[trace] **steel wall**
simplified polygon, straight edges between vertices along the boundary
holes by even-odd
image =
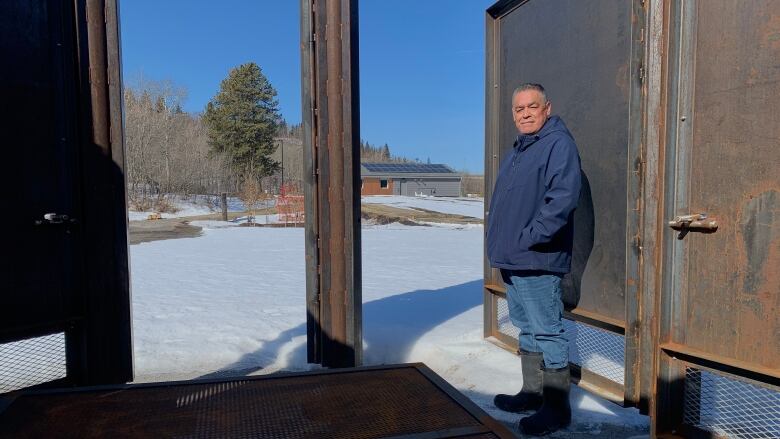
[[[619,391],[624,402],[637,405],[652,416],[652,435],[680,435],[696,437],[780,437],[780,391],[780,201],[780,110],[777,98],[780,94],[780,3],[768,0],[754,2],[641,0],[579,4],[508,0],[499,2],[487,11],[486,133],[486,196],[489,200],[501,154],[508,149],[514,134],[508,105],[513,85],[507,74],[522,82],[541,82],[549,89],[554,111],[563,115],[579,144],[592,201],[580,206],[593,211],[593,249],[582,253],[583,227],[576,225],[575,259],[586,260],[578,305],[568,317],[586,324],[580,327],[623,333],[625,386],[602,381],[586,387],[606,395]],[[502,319],[503,294],[495,273],[485,266],[485,335],[512,344],[511,324]],[[678,215],[705,214],[718,225],[717,231],[689,228],[681,235],[668,224]],[[559,111],[562,101],[576,112]]]

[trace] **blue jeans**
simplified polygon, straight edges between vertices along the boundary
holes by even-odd
[[[565,328],[562,321],[563,315],[563,303],[561,297],[561,283],[562,275],[543,271],[513,270],[507,270],[502,269],[501,274],[506,287],[510,318],[513,324],[520,329],[520,348],[529,352],[539,352],[543,354],[545,368],[561,368],[568,365],[568,340]]]

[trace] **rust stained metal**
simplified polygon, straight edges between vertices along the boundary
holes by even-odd
[[[646,76],[642,85],[644,129],[642,143],[643,158],[640,237],[642,242],[639,264],[641,268],[637,309],[638,361],[633,367],[639,383],[627,397],[634,401],[643,413],[654,414],[657,394],[656,380],[657,362],[656,349],[659,325],[658,314],[660,310],[659,294],[661,287],[661,262],[663,254],[663,239],[659,239],[664,231],[664,195],[663,186],[665,147],[664,141],[666,97],[665,90],[667,59],[663,54],[668,53],[668,32],[670,20],[670,11],[664,0],[651,0],[644,3],[646,11],[646,49],[643,61],[646,68]],[[655,434],[655,416],[651,420],[651,435]]]
[[[307,168],[306,193],[307,284],[309,360],[331,367],[353,366],[359,364],[362,356],[361,315],[360,237],[359,192],[359,157],[357,150],[359,143],[358,91],[357,2],[353,0],[302,0],[302,76],[304,96],[304,126],[307,154],[306,164]]]
[[[743,50],[765,40],[766,23],[780,11],[780,4],[770,1],[751,2],[749,7],[725,2],[699,2],[697,10],[694,92],[690,118],[692,129],[690,171],[688,175],[689,207],[693,211],[703,211],[720,220],[722,231],[712,236],[697,236],[688,243],[688,288],[681,291],[686,296],[688,321],[684,337],[673,340],[710,353],[768,366],[780,364],[780,340],[770,337],[756,338],[756,334],[772,334],[780,324],[777,301],[780,290],[777,268],[780,264],[777,249],[780,245],[777,220],[776,192],[780,186],[780,155],[776,146],[780,135],[780,111],[775,97],[780,95],[780,72],[774,67],[780,55],[780,50],[769,47],[757,52]],[[711,38],[725,33],[732,38]],[[756,181],[756,176],[764,176],[765,181]]]
[[[306,297],[307,319],[307,363],[320,363],[322,347],[321,342],[321,328],[319,323],[321,319],[321,306],[319,272],[319,218],[318,198],[319,188],[317,175],[318,161],[318,143],[316,119],[317,108],[316,93],[318,83],[315,70],[317,49],[315,40],[316,30],[314,19],[313,3],[309,0],[301,0],[301,72],[303,143],[305,148],[304,157],[304,173],[305,237]]]
[[[695,349],[688,346],[676,343],[662,343],[658,347],[671,355],[689,358],[693,364],[704,367],[710,366],[715,370],[723,371],[726,370],[737,370],[737,376],[746,376],[757,377],[765,383],[778,387],[780,384],[780,370],[776,367],[766,367],[750,362],[733,359],[708,352]]]
[[[670,4],[669,34],[671,43],[666,61],[668,102],[665,133],[667,146],[666,217],[704,211],[718,220],[718,233],[710,235],[691,234],[685,241],[674,242],[668,229],[663,239],[664,257],[658,265],[664,280],[660,290],[661,303],[657,310],[660,331],[656,341],[656,387],[649,390],[654,408],[653,435],[682,429],[681,408],[685,364],[703,365],[717,371],[755,379],[769,387],[778,379],[780,359],[780,241],[777,194],[780,189],[780,150],[776,149],[780,133],[780,112],[775,98],[780,92],[780,73],[775,66],[780,50],[771,40],[777,31],[780,4],[768,0],[736,4],[726,1],[690,1]],[[744,47],[760,47],[746,52]]]
[[[88,72],[91,102],[90,100],[92,123],[92,141],[106,156],[110,156],[111,149],[110,144],[109,95],[107,84],[108,80],[105,12],[104,11],[104,0],[87,0],[85,7],[87,27],[88,65]]]
[[[344,184],[344,134],[342,128],[343,124],[342,63],[341,18],[341,1],[326,1],[327,14],[326,41],[327,60],[327,113],[329,129],[327,135],[327,148],[329,159],[329,177],[327,199],[330,206],[328,220],[330,232],[328,247],[330,278],[330,284],[324,293],[328,295],[332,305],[330,309],[330,327],[329,336],[331,340],[341,344],[347,344],[346,308],[338,305],[346,301],[346,270],[344,257],[345,219],[343,190]]]

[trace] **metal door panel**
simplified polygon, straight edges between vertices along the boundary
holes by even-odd
[[[569,311],[567,317],[578,322],[572,326],[572,361],[581,367],[591,389],[598,388],[603,395],[623,402],[626,388],[630,391],[626,401],[634,397],[636,368],[624,366],[637,362],[634,332],[636,324],[639,259],[637,232],[639,225],[639,132],[641,128],[639,60],[643,49],[641,5],[637,2],[618,0],[595,2],[567,1],[550,2],[532,0],[499,2],[488,10],[486,104],[486,199],[489,203],[499,163],[510,150],[517,133],[511,115],[511,93],[521,83],[532,82],[544,84],[554,113],[561,116],[576,140],[582,161],[583,187],[575,216],[575,239],[571,272],[564,281],[564,301]],[[497,271],[485,264],[486,291],[485,332],[510,345],[516,344],[516,334],[507,331],[507,318],[502,283]]]
[[[621,321],[625,320],[626,242],[626,229],[629,109],[629,66],[631,46],[631,3],[621,0],[597,3],[529,1],[501,19],[500,27],[499,84],[499,119],[498,158],[503,159],[517,135],[510,113],[512,89],[525,82],[538,82],[545,86],[553,106],[553,113],[561,116],[575,137],[592,198],[577,208],[575,223],[579,256],[573,272],[582,276],[582,286],[572,283],[567,294],[567,304]]]
[[[683,330],[676,333],[672,341],[713,354],[776,369],[780,363],[780,147],[780,68],[780,3],[774,1],[735,2],[725,1],[697,2],[695,48],[690,60],[695,62],[692,89],[692,113],[681,123],[691,123],[692,139],[687,161],[688,172],[679,174],[686,191],[686,202],[677,206],[677,213],[704,212],[719,222],[718,232],[710,235],[691,233],[680,244],[687,253],[687,264],[681,266],[680,287],[684,306]]]
[[[77,171],[79,159],[76,131],[77,120],[72,116],[76,92],[73,24],[73,9],[65,3],[42,1],[5,2],[2,11],[2,53],[5,60],[15,60],[12,68],[3,68],[0,74],[4,104],[7,108],[4,135],[7,147],[0,174],[7,190],[5,203],[10,209],[2,215],[7,262],[2,265],[3,293],[0,297],[0,335],[42,326],[54,321],[64,321],[75,317],[74,292],[78,287],[78,224],[48,224],[43,220],[46,213],[66,214],[72,218],[80,218],[78,175]]]
[[[665,170],[665,220],[681,215],[705,213],[719,225],[716,232],[707,234],[691,231],[683,236],[668,228],[662,231],[663,257],[658,314],[659,332],[655,342],[656,384],[653,434],[680,432],[692,436],[777,437],[780,433],[777,416],[780,405],[780,219],[780,171],[780,113],[777,98],[780,94],[780,18],[780,3],[775,1],[733,2],[725,0],[690,1],[668,4],[667,95]]]

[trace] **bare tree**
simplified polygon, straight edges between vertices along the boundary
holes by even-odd
[[[173,205],[167,199],[174,195],[216,193],[235,190],[238,179],[229,171],[225,158],[220,155],[210,153],[206,128],[199,116],[186,113],[181,109],[187,92],[170,81],[152,81],[142,78],[130,83],[125,92],[126,139],[129,195],[132,207],[141,210],[154,210],[163,211]]]

